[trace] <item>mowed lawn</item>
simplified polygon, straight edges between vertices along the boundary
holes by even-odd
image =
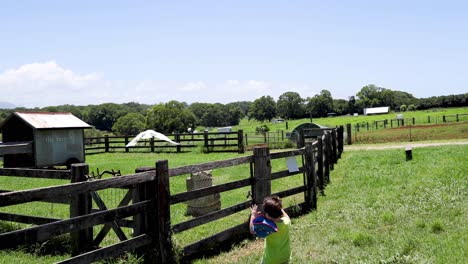
[[[317,211],[293,220],[291,235],[293,252],[293,263],[468,263],[468,216],[468,145],[419,148],[413,149],[413,160],[406,163],[404,149],[357,151],[347,151],[331,173],[331,184],[327,186],[326,195],[319,198]],[[197,263],[259,263],[263,249],[263,241],[259,239],[255,241],[245,243],[228,252],[210,259],[200,260]]]
[[[326,189],[326,196],[319,196],[318,210],[299,218],[293,219],[292,231],[293,263],[467,263],[467,218],[468,204],[467,200],[468,188],[468,145],[421,148],[413,148],[413,160],[406,163],[404,149],[357,151],[346,151],[331,173],[331,182]],[[122,154],[91,155],[87,159],[91,170],[121,169],[124,175],[130,173],[138,166],[152,166],[157,159],[168,159],[171,167],[230,158],[237,156],[232,154],[196,154],[184,156],[173,154]],[[259,263],[263,248],[263,241],[259,239],[255,241],[246,240],[229,252],[204,260],[198,260],[197,263]],[[66,255],[50,256],[39,256],[18,251],[0,251],[0,263],[14,262],[21,263],[51,263],[68,257]],[[222,170],[219,174],[230,179],[217,179],[223,182],[233,180],[237,177],[243,177],[245,168],[231,170]],[[245,199],[245,193],[241,191],[225,198],[222,203],[233,203],[240,199]],[[193,241],[198,235],[188,234],[181,237],[175,236],[176,244],[182,240]],[[47,211],[58,213],[56,206],[51,209],[49,204]],[[184,217],[177,215],[175,222],[183,221]],[[10,187],[14,187],[13,178],[8,178]],[[185,178],[180,178],[180,183],[175,185],[184,185]],[[238,221],[244,221],[246,216],[242,214]],[[18,189],[32,187],[26,184]],[[177,186],[172,186],[174,192],[178,192]],[[123,263],[133,263],[139,261],[131,260]],[[52,185],[61,183],[47,182]]]

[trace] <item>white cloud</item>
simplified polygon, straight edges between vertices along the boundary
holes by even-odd
[[[23,65],[17,68],[7,70],[0,74],[0,90],[2,93],[3,100],[19,106],[33,107],[38,106],[46,106],[64,104],[91,104],[95,101],[107,100],[107,95],[110,91],[110,87],[109,82],[105,81],[97,73],[83,74],[78,74],[68,69],[62,67],[52,60],[44,63],[34,63]]]
[[[107,102],[122,103],[132,101],[147,104],[153,104],[175,100],[190,103],[196,102],[217,103],[226,103],[238,101],[252,101],[265,95],[272,96],[275,100],[283,93],[287,91],[297,91],[304,98],[315,94],[312,88],[301,84],[284,84],[272,83],[261,80],[241,80],[231,79],[217,82],[203,81],[180,81],[176,80],[166,81],[148,79],[132,81],[118,80],[108,80],[96,73],[87,73],[83,74],[77,73],[70,69],[65,68],[54,61],[39,63],[31,63],[7,70],[0,74],[0,92],[2,96],[2,101],[8,102],[18,106],[33,107],[39,107],[68,104],[82,105],[99,104]]]
[[[203,82],[200,81],[196,82],[190,82],[186,84],[178,90],[188,92],[197,91],[195,92],[201,91],[205,89],[206,89],[206,84]]]
[[[240,82],[237,80],[227,80],[226,83],[228,86],[235,86],[239,84]]]

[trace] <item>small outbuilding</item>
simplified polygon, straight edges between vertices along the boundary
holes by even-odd
[[[310,139],[322,136],[324,134],[324,130],[328,129],[329,128],[315,123],[304,123],[299,125],[292,131],[290,135],[290,139],[293,143],[297,144],[298,147],[302,147],[304,144],[303,140],[306,139]]]
[[[366,108],[365,107],[363,111],[364,115],[381,114],[385,114],[389,113],[389,107],[387,106],[383,107],[380,107]]]
[[[0,126],[3,142],[0,146],[0,155],[3,155],[4,161],[4,167],[29,167],[33,168],[46,167],[58,165],[64,165],[69,166],[74,163],[84,162],[85,158],[84,145],[84,130],[92,127],[71,113],[47,112],[13,112]]]

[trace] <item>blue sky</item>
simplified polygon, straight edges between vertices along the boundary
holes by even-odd
[[[468,4],[462,1],[230,1],[1,1],[0,9],[0,100],[27,107],[67,104],[83,105],[110,102],[122,103],[132,101],[151,104],[173,100],[196,102],[225,103],[244,100],[252,101],[264,95],[278,96],[287,91],[297,91],[303,98],[315,96],[323,89],[329,90],[334,98],[347,99],[369,83],[390,89],[408,92],[419,98],[468,92],[468,75],[464,73],[468,67]]]

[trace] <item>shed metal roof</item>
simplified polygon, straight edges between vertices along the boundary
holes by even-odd
[[[35,129],[52,129],[75,128],[91,128],[91,126],[77,117],[70,113],[58,112],[15,112],[9,117],[0,125],[0,129],[6,124],[8,120],[14,116],[16,116],[24,121],[29,125]]]

